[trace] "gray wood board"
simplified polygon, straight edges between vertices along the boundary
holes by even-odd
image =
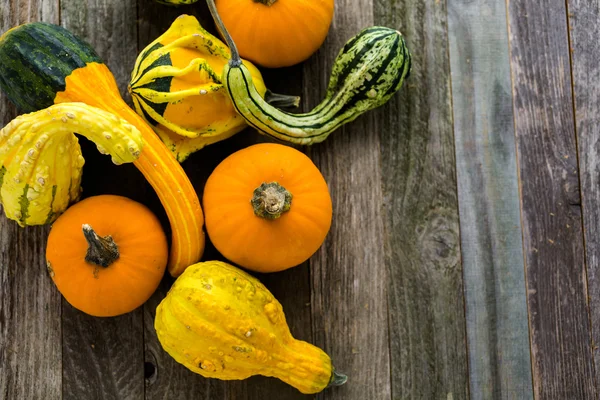
[[[392,373],[392,398],[431,399],[465,399],[468,391],[467,360],[458,210],[453,134],[446,1],[419,1],[408,0],[398,1],[378,0],[376,4],[375,24],[397,28],[404,34],[412,54],[412,72],[398,95],[375,113],[376,129],[381,138],[381,160],[384,191],[386,232],[385,245],[386,263],[389,273],[389,306]]]
[[[384,250],[383,196],[380,157],[380,139],[375,126],[375,113],[368,113],[333,133],[325,142],[309,147],[308,153],[324,175],[332,194],[334,216],[331,230],[324,244],[311,260],[312,300],[312,313],[315,344],[327,352],[338,370],[348,375],[348,381],[343,387],[328,389],[316,397],[322,399],[386,399],[391,397],[387,294],[388,289]],[[323,99],[335,57],[346,42],[363,28],[373,25],[373,2],[369,0],[336,0],[336,10],[329,36],[317,54],[305,63],[304,78],[304,95],[309,110]]]
[[[46,270],[45,249],[49,227],[35,227],[21,228],[14,221],[6,219],[0,205],[0,398],[13,399],[61,399],[62,378],[61,319],[61,298]],[[28,0],[4,0],[0,12],[0,33],[19,24],[37,21],[59,23],[58,0]],[[4,126],[17,115],[17,110],[8,101],[5,96],[0,95],[0,127]]]
[[[582,198],[582,204],[586,257],[589,305],[593,340],[592,347],[595,363],[596,384],[600,379],[600,355],[598,348],[600,341],[600,211],[599,203],[600,195],[600,79],[600,65],[597,60],[600,53],[600,43],[597,39],[597,31],[600,18],[600,5],[597,1],[577,0],[568,0],[572,71],[575,106],[575,116]]]
[[[515,143],[509,52],[505,2],[500,0],[488,0],[476,2],[461,0],[448,0],[452,80],[458,187],[468,338],[470,393],[474,399],[533,399],[527,303],[521,228],[518,176]]]
[[[511,0],[508,4],[509,35],[513,86],[515,126],[521,184],[523,236],[526,267],[533,372],[534,394],[537,399],[571,398],[584,399],[596,399],[598,394],[595,386],[583,245],[581,203],[575,136],[566,9],[564,2],[544,0],[537,1]]]

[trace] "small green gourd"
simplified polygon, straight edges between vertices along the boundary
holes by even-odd
[[[249,70],[243,65],[235,44],[218,15],[214,0],[208,0],[208,6],[216,23],[231,51],[229,63],[224,67],[222,81],[238,113],[252,126],[262,133],[289,142],[306,145],[323,141],[338,127],[355,119],[365,112],[380,106],[387,102],[402,85],[404,79],[409,76],[411,68],[411,56],[401,33],[393,29],[377,26],[366,28],[345,44],[335,61],[325,99],[310,112],[303,114],[295,114],[284,112],[268,104],[257,91],[253,83]]]

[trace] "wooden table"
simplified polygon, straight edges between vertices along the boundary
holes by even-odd
[[[301,66],[263,72],[271,89],[301,96],[306,111],[323,97],[334,57],[346,40],[365,26],[380,24],[403,31],[413,54],[413,73],[402,89],[388,104],[337,131],[325,143],[304,148],[328,180],[334,203],[334,223],[324,246],[305,264],[283,273],[258,276],[283,304],[293,335],[324,348],[350,380],[344,387],[325,390],[318,399],[593,399],[598,397],[600,319],[600,41],[597,36],[600,11],[598,0],[373,0],[336,0],[336,15],[328,38],[320,51]],[[48,227],[21,228],[1,216],[0,221],[0,399],[298,399],[307,397],[277,380],[259,377],[233,383],[204,379],[174,362],[160,347],[153,328],[154,311],[173,281],[167,276],[158,291],[142,308],[118,318],[96,319],[74,309],[60,297],[46,271],[44,253]],[[194,13],[208,29],[215,31],[204,3],[176,9],[141,0],[0,0],[0,32],[23,22],[41,20],[60,24],[90,41],[115,74],[124,95],[137,52],[166,29],[179,13]],[[154,192],[132,165],[114,166],[84,139],[84,197],[114,192],[150,205],[167,226],[167,219]],[[183,164],[200,195],[209,172],[229,153],[266,138],[250,130],[198,152]],[[5,98],[0,99],[0,123],[2,127],[18,114]],[[209,244],[204,259],[221,258]]]

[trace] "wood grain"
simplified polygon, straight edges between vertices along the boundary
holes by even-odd
[[[308,153],[320,169],[328,183],[333,202],[333,223],[325,243],[311,260],[313,331],[316,345],[324,349],[331,357],[335,367],[348,375],[348,381],[344,386],[328,389],[317,397],[323,399],[388,399],[391,395],[387,297],[388,281],[384,253],[383,200],[379,136],[375,126],[375,114],[369,113],[333,133],[325,142],[310,147]],[[323,99],[334,59],[345,43],[362,29],[373,24],[373,2],[369,0],[336,0],[335,17],[328,38],[315,56],[305,63],[304,76],[304,96],[310,109]]]
[[[386,105],[374,113],[375,127],[381,138],[381,159],[385,204],[386,237],[385,258],[389,274],[389,306],[392,377],[392,398],[430,399],[465,398],[468,390],[464,308],[453,136],[446,1],[377,0],[376,5],[375,23],[398,29],[404,34],[412,54],[412,72],[401,91]]]
[[[520,213],[519,192],[515,144],[508,37],[506,22],[506,6],[504,1],[492,0],[473,2],[466,0],[448,0],[452,81],[461,235],[465,289],[469,359],[470,396],[477,399],[533,399],[528,319]]]
[[[143,340],[143,323],[142,308],[117,318],[96,318],[80,312],[63,300],[63,399],[144,399]],[[136,9],[134,2],[107,2],[99,0],[61,0],[61,24],[91,44],[113,73],[123,95],[129,101],[126,88],[136,55],[137,43],[137,32],[135,27]],[[114,194],[128,197],[152,207],[147,198],[152,199],[155,195],[142,176],[133,165],[114,166],[108,157],[99,154],[92,142],[80,139],[86,164],[84,168],[82,184],[83,198],[103,194]]]
[[[521,183],[523,234],[527,279],[534,390],[536,399],[572,398],[583,399],[598,398],[595,384],[584,259],[581,206],[574,125],[566,9],[564,2],[542,0],[535,2],[523,0],[510,0],[508,9],[509,33],[513,86],[515,126]]]
[[[600,5],[597,1],[569,0],[568,2],[573,86],[574,90],[576,131],[579,154],[579,163],[582,198],[582,206],[586,256],[589,304],[593,340],[592,347],[595,363],[596,384],[600,381],[600,354],[597,347],[600,342],[600,200],[600,183],[597,178],[600,168],[600,69],[597,56],[600,52],[600,45],[594,33],[600,19]]]
[[[60,399],[62,380],[61,318],[61,298],[46,270],[45,259],[45,249],[48,227],[35,227],[21,228],[13,221],[7,220],[0,205],[0,399]],[[58,23],[58,0],[47,0],[4,0],[0,9],[0,32],[23,23],[42,20],[47,22]],[[0,126],[4,126],[17,115],[17,111],[4,96],[0,95]]]

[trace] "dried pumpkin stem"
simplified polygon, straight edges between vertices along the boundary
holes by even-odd
[[[85,261],[96,266],[108,267],[120,257],[119,251],[117,246],[113,239],[110,235],[102,237],[97,234],[89,224],[83,224],[82,229],[87,242],[89,246],[85,257]]]
[[[253,197],[251,202],[255,215],[267,219],[277,219],[291,208],[292,194],[277,182],[271,182],[269,183],[262,183],[259,187],[254,190]]]
[[[265,5],[270,6],[274,4],[277,0],[252,0],[257,3],[261,3]]]

